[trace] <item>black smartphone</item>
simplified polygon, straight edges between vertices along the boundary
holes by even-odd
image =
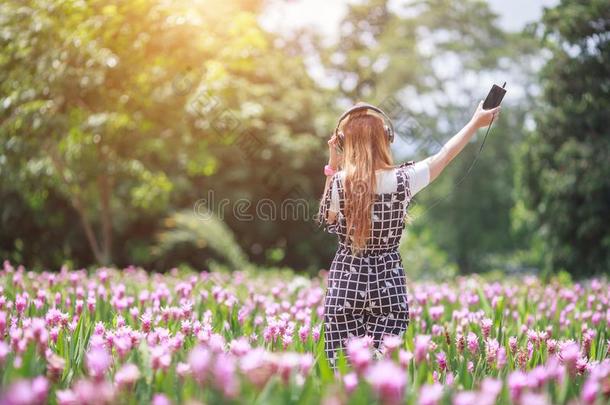
[[[488,94],[483,104],[483,109],[487,110],[492,109],[500,105],[503,98],[506,93],[506,89],[505,88],[506,82],[502,85],[504,86],[500,87],[494,84]]]

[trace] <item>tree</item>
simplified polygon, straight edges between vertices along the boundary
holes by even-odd
[[[196,63],[195,55],[202,57],[206,54],[191,39],[197,28],[190,24],[179,25],[171,20],[173,11],[152,2],[100,2],[9,1],[2,5],[2,61],[1,72],[3,104],[0,134],[2,140],[3,174],[11,177],[13,187],[20,190],[28,201],[45,190],[52,190],[64,196],[78,215],[83,232],[97,262],[104,264],[112,262],[114,229],[133,212],[128,207],[159,211],[166,206],[172,185],[164,171],[155,162],[168,162],[166,154],[178,138],[187,136],[169,122],[180,121],[181,111],[171,106],[183,105],[185,97],[172,89],[171,84],[184,67]]]
[[[548,270],[564,269],[577,276],[607,272],[610,267],[610,230],[608,226],[610,215],[610,99],[610,3],[597,0],[586,2],[564,0],[557,7],[545,10],[543,18],[542,37],[552,56],[540,74],[543,92],[535,113],[536,128],[528,138],[522,154],[523,164],[519,178],[524,204],[520,217],[523,225],[538,233],[546,249]]]
[[[315,167],[310,154],[323,144],[316,135],[316,121],[312,116],[325,100],[305,71],[303,62],[289,41],[282,41],[261,29],[255,17],[263,2],[233,0],[203,7],[187,1],[94,1],[9,0],[0,6],[1,47],[0,62],[0,164],[4,225],[0,239],[12,249],[39,253],[42,238],[32,230],[45,229],[50,235],[65,234],[69,250],[60,243],[47,245],[49,250],[57,249],[66,254],[79,252],[79,263],[146,263],[150,255],[135,252],[148,251],[163,218],[173,209],[192,209],[195,202],[213,188],[218,198],[271,198],[277,201],[299,179],[304,194],[311,193],[308,175]],[[242,245],[260,242],[264,248],[277,243],[278,235],[290,235],[286,223],[243,224],[229,215],[226,219],[238,231]],[[269,189],[269,175],[279,171],[293,182]],[[60,210],[63,215],[50,211],[63,199],[70,205]],[[86,240],[92,257],[82,256],[81,240]],[[82,231],[74,234],[72,215],[77,217]],[[27,227],[17,228],[15,218],[30,221]],[[260,235],[263,226],[270,230]]]

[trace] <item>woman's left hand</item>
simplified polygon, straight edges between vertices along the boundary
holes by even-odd
[[[332,168],[337,169],[340,161],[340,158],[338,150],[338,139],[336,134],[333,134],[331,138],[327,141],[329,148],[329,161],[328,163]]]

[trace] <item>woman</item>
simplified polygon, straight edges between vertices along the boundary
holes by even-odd
[[[328,142],[330,155],[328,164],[325,168],[326,182],[318,213],[318,220],[327,231],[338,235],[339,245],[330,267],[324,301],[325,351],[332,368],[336,371],[336,360],[339,349],[344,349],[348,338],[371,335],[378,357],[381,353],[384,335],[397,335],[401,337],[409,324],[409,310],[405,276],[398,248],[409,203],[415,194],[435,179],[463,148],[479,128],[488,126],[501,109],[482,110],[482,101],[478,106],[471,120],[434,155],[417,163],[409,162],[397,166],[393,165],[390,149],[393,132],[390,121],[382,111],[373,106],[358,104],[343,115],[334,134]],[[342,146],[343,154],[339,155],[338,146]]]

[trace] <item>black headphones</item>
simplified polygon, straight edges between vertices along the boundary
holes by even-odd
[[[385,121],[384,128],[385,133],[390,143],[392,143],[394,139],[394,128],[390,119],[385,112],[384,112],[379,108],[367,103],[360,103],[345,111],[341,116],[338,121],[337,125],[334,132],[337,137],[338,141],[338,145],[339,149],[343,150],[344,144],[344,140],[345,136],[343,132],[339,131],[341,124],[349,115],[355,112],[365,110],[371,110],[381,115]]]

